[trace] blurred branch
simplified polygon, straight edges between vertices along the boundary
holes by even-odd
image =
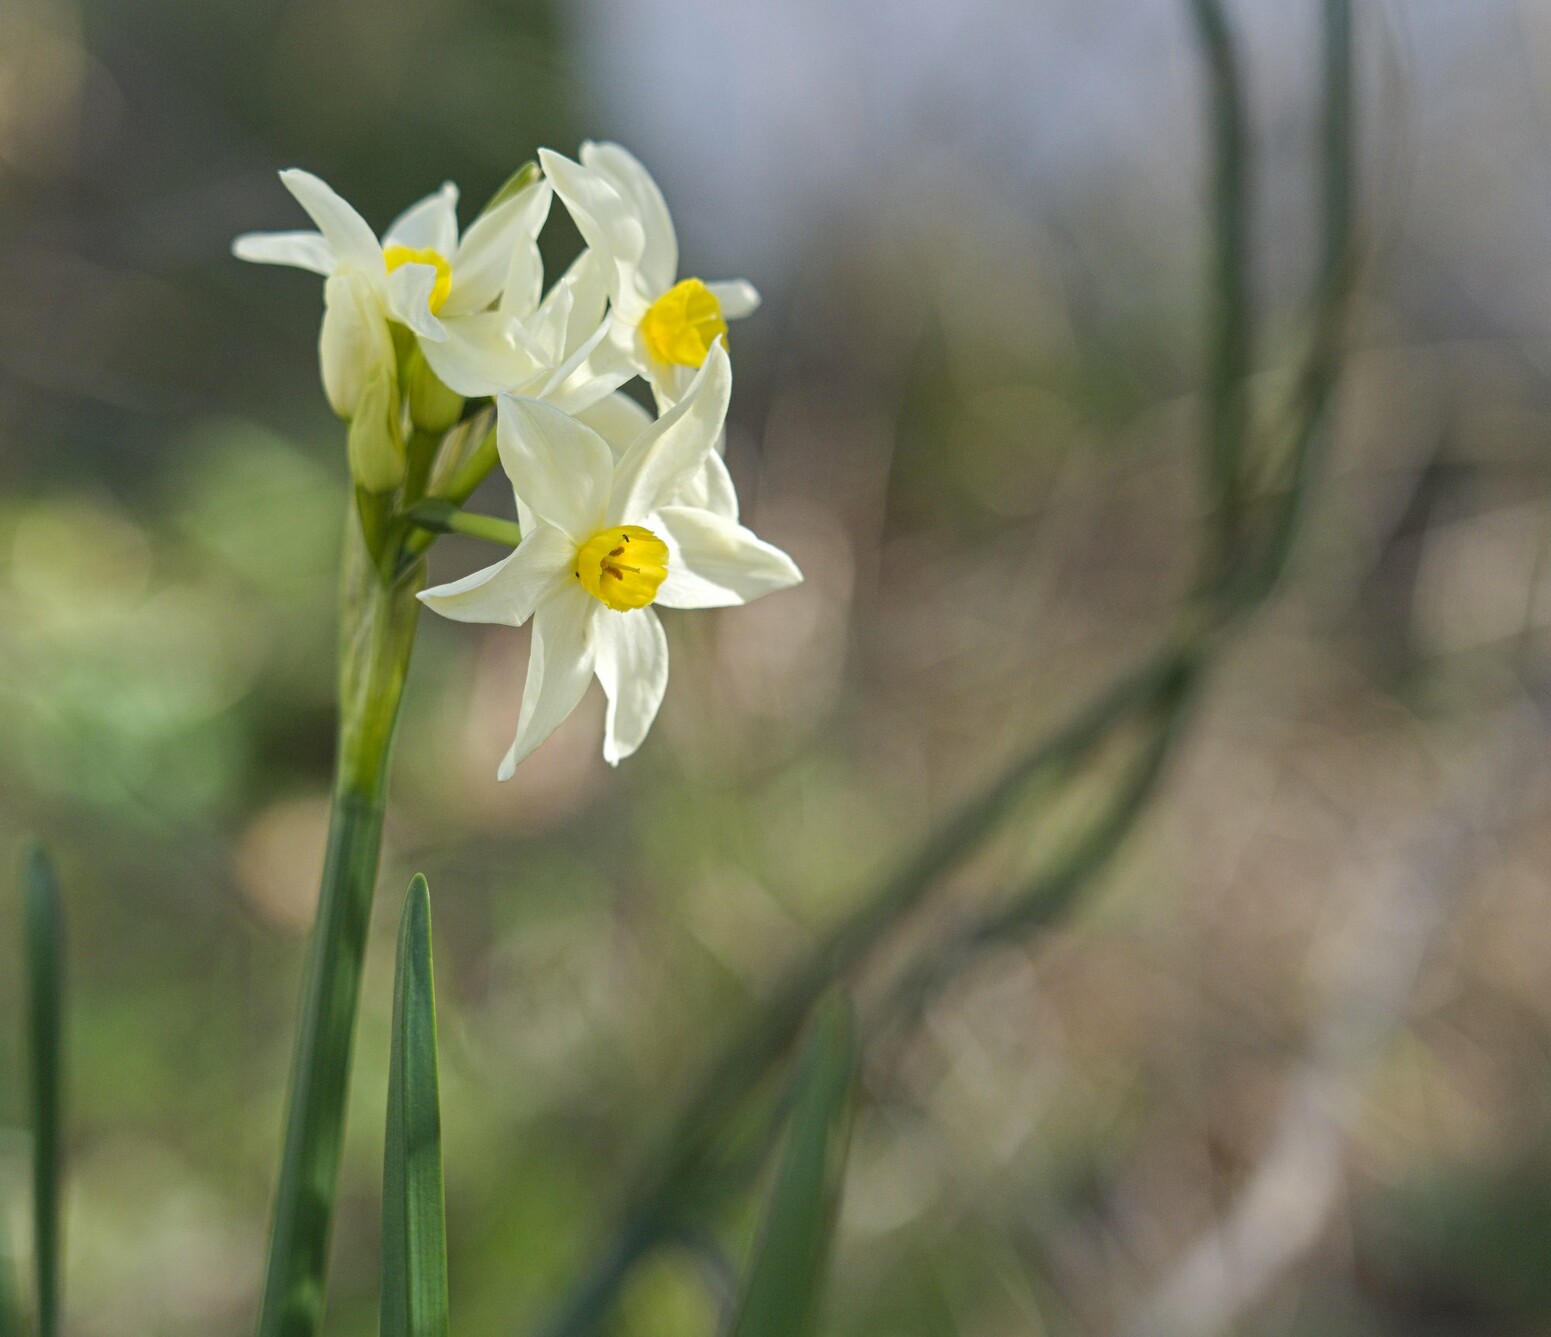
[[[540,1330],[544,1337],[582,1337],[597,1330],[630,1266],[664,1237],[688,1202],[685,1187],[726,1118],[740,1108],[788,1046],[816,1001],[840,977],[859,968],[951,869],[1022,806],[1036,778],[1064,772],[1086,760],[1138,713],[1160,712],[1151,744],[1103,816],[1066,858],[1000,906],[964,923],[944,953],[907,972],[896,1000],[907,1005],[939,988],[987,943],[1017,937],[1053,922],[1073,906],[1115,855],[1148,805],[1181,733],[1187,703],[1219,652],[1223,637],[1269,597],[1283,572],[1301,524],[1338,374],[1353,274],[1354,143],[1350,0],[1325,0],[1322,161],[1322,255],[1310,344],[1291,405],[1287,491],[1270,499],[1260,542],[1241,523],[1240,507],[1250,468],[1244,381],[1250,364],[1248,154],[1240,76],[1231,35],[1218,0],[1191,0],[1211,79],[1210,105],[1216,166],[1213,197],[1217,242],[1211,384],[1213,410],[1201,443],[1219,524],[1211,541],[1219,575],[1204,604],[1186,603],[1175,634],[1158,653],[1013,766],[923,844],[915,856],[831,934],[752,1020],[735,1034],[692,1093],[633,1193],[609,1243]]]
[[[1289,441],[1286,490],[1272,516],[1259,560],[1245,565],[1235,597],[1251,606],[1265,600],[1282,576],[1298,533],[1327,431],[1329,411],[1340,370],[1342,349],[1358,270],[1358,248],[1354,214],[1356,141],[1354,94],[1352,18],[1350,0],[1324,0],[1323,119],[1321,142],[1321,262],[1308,348],[1289,408],[1286,430]]]
[[[931,952],[904,974],[880,1009],[877,1025],[909,1025],[941,988],[989,947],[1030,934],[1059,920],[1072,907],[1079,893],[1093,883],[1113,861],[1155,794],[1182,732],[1196,678],[1197,665],[1183,662],[1179,676],[1159,702],[1161,714],[1140,756],[1134,761],[1125,780],[1103,812],[1054,866],[1046,868],[998,905],[960,922],[935,940]]]
[[[1212,557],[1216,576],[1231,569],[1240,542],[1244,453],[1248,424],[1246,381],[1252,360],[1249,137],[1240,62],[1232,33],[1218,0],[1190,0],[1208,76],[1214,172],[1212,202],[1214,236],[1212,325],[1209,388],[1210,411],[1205,458],[1209,491],[1217,522],[1217,545]]]
[[[1081,714],[1036,746],[926,841],[886,884],[831,933],[775,996],[725,1045],[720,1058],[706,1071],[661,1144],[659,1156],[638,1183],[612,1239],[541,1331],[551,1337],[590,1332],[604,1315],[628,1267],[673,1229],[683,1181],[702,1158],[718,1126],[786,1049],[816,1001],[836,979],[856,968],[919,903],[941,874],[958,862],[1009,812],[1038,779],[1076,764],[1109,737],[1114,727],[1170,689],[1182,670],[1186,652],[1172,645],[1093,701]]]

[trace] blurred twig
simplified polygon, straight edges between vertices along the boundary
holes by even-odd
[[[852,969],[921,901],[943,872],[957,863],[1013,808],[1038,779],[1077,763],[1109,737],[1116,725],[1169,689],[1180,673],[1182,651],[1172,645],[1096,699],[1083,713],[1040,743],[928,839],[912,859],[850,918],[838,926],[758,1014],[726,1045],[719,1060],[705,1073],[664,1139],[659,1157],[638,1182],[609,1246],[595,1260],[542,1331],[552,1337],[589,1332],[606,1311],[623,1276],[636,1259],[672,1231],[684,1181],[706,1152],[708,1140],[786,1047],[829,984]]]
[[[1239,547],[1244,476],[1242,461],[1248,422],[1246,380],[1252,361],[1250,215],[1251,193],[1249,135],[1240,62],[1226,17],[1216,0],[1191,0],[1191,7],[1208,73],[1213,151],[1214,308],[1212,319],[1209,392],[1210,412],[1204,461],[1217,524],[1215,550],[1210,557],[1218,576],[1232,568]]]
[[[1321,260],[1307,353],[1296,382],[1283,429],[1287,438],[1286,491],[1276,500],[1258,560],[1249,561],[1230,579],[1230,590],[1240,603],[1254,605],[1266,599],[1284,572],[1300,527],[1323,442],[1328,438],[1328,413],[1340,370],[1343,344],[1358,265],[1357,233],[1354,220],[1356,136],[1354,96],[1352,17],[1350,0],[1324,0],[1323,117],[1321,140]]]
[[[968,917],[934,938],[932,950],[906,971],[879,1010],[878,1025],[909,1025],[937,992],[985,950],[1008,939],[1023,937],[1060,919],[1071,908],[1078,893],[1092,884],[1114,858],[1155,793],[1187,719],[1187,706],[1196,682],[1197,663],[1185,660],[1166,694],[1160,698],[1156,720],[1149,719],[1150,735],[1121,785],[1099,817],[1054,865],[1044,869],[994,907]]]
[[[1023,935],[1066,912],[1109,862],[1144,811],[1180,735],[1186,704],[1203,680],[1226,633],[1269,597],[1285,568],[1301,522],[1338,374],[1353,272],[1353,144],[1350,0],[1326,0],[1321,170],[1322,256],[1310,341],[1285,426],[1287,491],[1267,499],[1257,530],[1251,531],[1242,493],[1260,463],[1251,459],[1244,382],[1250,368],[1248,140],[1236,49],[1220,0],[1191,0],[1210,73],[1216,237],[1210,417],[1202,438],[1216,520],[1208,569],[1217,572],[1202,603],[1183,607],[1177,632],[1155,656],[1024,757],[925,843],[911,860],[830,935],[754,1018],[736,1033],[693,1091],[634,1191],[610,1241],[541,1330],[545,1337],[581,1337],[596,1330],[633,1262],[663,1239],[685,1207],[685,1186],[726,1120],[739,1109],[789,1044],[817,1000],[836,979],[858,968],[952,868],[1022,806],[1036,779],[1075,767],[1140,715],[1153,721],[1154,734],[1114,801],[1067,857],[995,909],[963,924],[946,951],[907,971],[897,999],[908,1001],[939,987],[989,942]]]

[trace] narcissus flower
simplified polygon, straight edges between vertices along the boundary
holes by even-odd
[[[462,384],[483,384],[482,367],[460,353],[473,343],[474,323],[498,301],[514,273],[525,286],[537,262],[536,237],[547,216],[551,198],[550,186],[538,179],[488,210],[460,237],[456,214],[458,191],[451,182],[404,211],[380,241],[361,215],[317,176],[293,168],[280,174],[283,182],[317,225],[318,232],[249,233],[234,240],[233,251],[240,259],[299,267],[328,277],[328,306],[319,345],[326,387],[336,411],[352,417],[361,387],[381,360],[389,318],[413,330],[436,373],[459,394],[480,393]]]
[[[532,648],[515,741],[499,768],[503,780],[572,712],[595,675],[607,696],[603,756],[613,765],[639,748],[657,714],[668,680],[668,647],[654,606],[691,609],[736,605],[800,582],[801,574],[788,556],[741,525],[721,497],[715,506],[693,503],[724,424],[731,386],[731,366],[717,339],[683,398],[656,421],[648,423],[618,455],[594,428],[538,399],[504,396],[498,402],[498,443],[501,460],[522,503],[526,526],[520,545],[504,560],[462,580],[420,593],[426,605],[451,619],[518,626],[533,619]],[[596,420],[621,427],[630,414],[616,402],[592,411]]]
[[[586,243],[607,263],[611,314],[610,342],[614,353],[651,383],[661,405],[680,399],[718,337],[727,336],[727,321],[751,314],[759,306],[759,292],[744,279],[707,283],[697,278],[678,279],[678,246],[672,220],[657,185],[638,160],[617,144],[587,142],[582,145],[579,163],[545,148],[538,153],[545,173],[575,221]]]
[[[566,411],[577,411],[608,395],[635,373],[618,359],[595,359],[593,354],[608,332],[604,316],[607,299],[602,266],[593,252],[585,251],[541,298],[542,276],[536,248],[521,247],[515,257],[497,308],[447,324],[448,337],[440,343],[423,342],[421,348],[429,365],[445,383],[465,396],[492,396],[502,392],[543,399]]]

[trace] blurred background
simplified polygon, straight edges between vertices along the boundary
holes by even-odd
[[[515,726],[527,634],[424,620],[403,729],[365,991],[329,1321],[339,1335],[375,1331],[376,1219],[397,889],[424,869],[435,899],[454,1321],[463,1332],[521,1332],[585,1260],[677,1093],[777,979],[961,795],[1151,648],[1193,577],[1199,537],[1205,175],[1199,55],[1180,0],[787,0],[0,0],[0,850],[36,831],[57,851],[73,917],[68,1325],[76,1334],[245,1334],[255,1311],[306,932],[323,842],[332,736],[333,582],[345,505],[343,438],[317,384],[318,281],[230,259],[236,231],[303,225],[274,172],[298,164],[324,175],[378,227],[449,176],[465,189],[465,218],[538,145],[620,138],[658,175],[678,220],[686,273],[755,280],[767,305],[740,326],[729,458],[754,527],[795,554],[808,582],[750,608],[668,621],[675,671],[659,727],[618,773],[600,761],[598,696],[504,786],[493,776]],[[1551,7],[1528,0],[1397,0],[1360,9],[1369,271],[1334,447],[1290,578],[1210,677],[1175,766],[1124,854],[1062,927],[983,956],[869,1051],[828,1314],[833,1334],[1527,1334],[1551,1332],[1551,638]],[[1238,2],[1255,112],[1263,382],[1283,381],[1312,267],[1317,6]],[[669,1250],[633,1278],[616,1329],[633,1337],[709,1335],[716,1311],[696,1253]],[[1,963],[0,1189],[22,1246],[25,1161],[17,953]],[[931,904],[925,922],[992,895],[1028,852],[1028,831],[1000,843]],[[461,575],[492,550],[455,538],[435,549],[433,577]],[[557,266],[576,249],[558,210],[545,242]],[[0,943],[18,942],[15,897],[2,896]]]

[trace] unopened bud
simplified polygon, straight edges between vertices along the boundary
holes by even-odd
[[[399,429],[397,398],[387,369],[378,368],[368,378],[357,402],[357,411],[351,420],[348,435],[348,453],[351,472],[359,487],[370,493],[386,493],[402,483],[405,471],[405,449]]]
[[[325,310],[320,337],[320,361],[325,392],[334,411],[343,419],[354,420],[363,391],[373,374],[380,369],[391,378],[395,363],[393,344],[385,314],[380,301],[369,281],[361,275],[345,272],[332,275],[325,284]]]
[[[439,436],[458,423],[463,413],[464,398],[446,386],[427,363],[417,343],[402,362],[403,382],[408,402],[411,421],[419,431]]]

